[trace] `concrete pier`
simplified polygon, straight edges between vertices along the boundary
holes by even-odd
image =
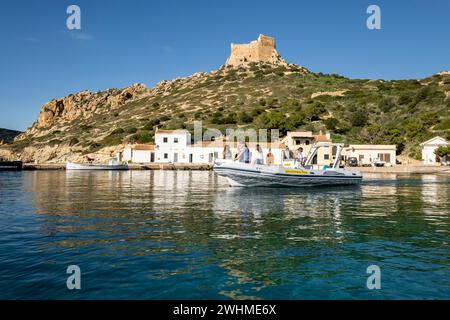
[[[355,170],[359,171],[364,174],[364,173],[379,174],[393,174],[391,173],[398,174],[450,174],[450,166],[436,166],[414,165],[399,165],[391,167],[346,167],[346,169],[351,170]]]
[[[150,163],[148,164],[129,164],[129,169],[132,170],[212,170],[212,164],[202,164],[180,163],[173,164],[167,163]],[[36,164],[34,163],[28,163],[23,165],[23,170],[65,170],[65,164],[49,163]]]

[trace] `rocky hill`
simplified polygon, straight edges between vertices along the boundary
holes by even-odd
[[[19,131],[6,129],[0,128],[0,145],[1,145],[13,142],[16,137],[22,133],[22,132]]]
[[[152,143],[156,126],[166,129],[186,128],[191,131],[193,120],[202,120],[204,125],[221,129],[232,127],[277,128],[283,133],[289,130],[300,129],[316,131],[329,129],[334,140],[349,143],[397,144],[399,151],[405,156],[420,158],[419,143],[435,135],[439,135],[450,138],[450,74],[443,72],[423,79],[386,81],[380,80],[350,79],[334,74],[315,73],[295,64],[287,64],[275,50],[275,44],[268,37],[260,36],[259,40],[233,50],[225,65],[218,70],[207,73],[197,73],[189,77],[160,82],[152,89],[138,83],[124,89],[114,89],[93,93],[86,91],[53,100],[43,105],[36,122],[2,151],[25,161],[35,160],[53,162],[81,159],[85,153],[97,154],[99,158],[126,143]]]

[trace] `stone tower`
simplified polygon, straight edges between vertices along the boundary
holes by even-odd
[[[275,65],[287,65],[287,64],[278,53],[275,48],[275,39],[272,37],[270,37],[260,34],[257,40],[252,41],[247,44],[231,44],[231,53],[230,57],[226,60],[226,65],[234,66],[245,65],[252,62],[268,62]]]

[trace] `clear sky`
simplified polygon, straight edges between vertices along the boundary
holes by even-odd
[[[361,1],[342,0],[330,1],[293,1],[235,0],[220,1],[130,0],[126,1],[82,0],[58,0],[24,1],[18,0],[0,2],[0,127],[23,130],[30,126],[36,118],[41,105],[50,99],[87,89],[93,91],[126,86],[139,81],[151,87],[161,80],[190,75],[195,72],[214,70],[224,63],[229,53],[231,42],[242,43],[254,40],[261,33],[276,37],[277,51],[289,62],[302,65],[315,72],[336,73],[353,78],[396,79],[424,77],[440,71],[450,69],[450,0],[421,1],[417,0]],[[67,8],[71,3],[81,7],[81,31],[68,30],[66,26]],[[371,3],[381,7],[381,30],[369,30],[366,26],[367,8]]]

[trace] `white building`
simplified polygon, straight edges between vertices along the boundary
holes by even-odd
[[[237,143],[228,142],[221,138],[217,138],[213,141],[204,141],[193,144],[191,142],[191,135],[188,130],[157,130],[155,133],[155,145],[139,145],[127,146],[123,151],[123,155],[122,160],[134,163],[182,163],[211,164],[217,159],[222,159],[225,145],[228,145],[233,156],[237,154]],[[279,143],[260,143],[263,153],[264,163],[270,148],[274,158],[274,164],[282,164],[283,160],[282,154],[286,145],[292,152],[302,147],[304,156],[307,156],[313,144],[317,142],[331,142],[330,134],[322,135],[314,135],[310,132],[299,131],[297,132],[288,132],[287,136]],[[390,163],[395,166],[396,158],[396,145],[351,145],[343,150],[341,154],[343,161],[349,157],[356,157],[360,165],[365,164],[370,164],[377,159]],[[324,165],[329,165],[335,161],[336,151],[335,147],[330,146],[329,148],[320,149],[318,154],[313,160],[313,164]],[[247,143],[250,150],[251,160],[256,148],[256,141]]]
[[[181,130],[157,130],[155,133],[155,162],[162,163],[193,163],[194,161],[192,152],[190,152],[191,140],[191,135],[189,131],[183,129]]]
[[[131,146],[126,146],[123,151],[121,161],[136,163],[146,163],[155,162],[155,145],[138,144]]]
[[[424,164],[427,165],[434,165],[439,163],[440,159],[436,156],[435,151],[435,150],[441,146],[446,146],[450,144],[447,140],[439,136],[437,136],[419,145],[422,147],[422,159]]]
[[[393,166],[396,165],[396,145],[358,145],[350,145],[343,150],[342,155],[346,161],[349,157],[355,157],[358,161],[358,165],[370,165],[376,160],[385,161],[383,162],[389,163]]]
[[[287,146],[290,150],[294,152],[300,148],[303,150],[302,152],[305,157],[308,155],[313,145],[318,142],[331,142],[331,137],[328,131],[324,136],[321,131],[320,135],[315,135],[310,131],[296,131],[294,132],[287,132],[286,137],[281,140],[284,146]],[[326,148],[320,148],[315,156],[312,160],[312,164],[318,164],[319,166],[330,165],[335,161],[336,157],[337,149],[331,146]]]

